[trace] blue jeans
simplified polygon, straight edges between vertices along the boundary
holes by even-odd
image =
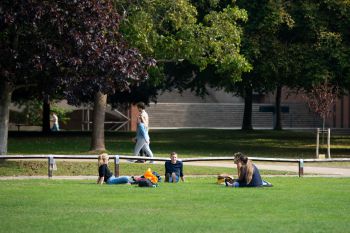
[[[106,183],[109,184],[124,184],[129,183],[129,177],[127,176],[121,176],[119,177],[111,176],[107,181]]]
[[[232,186],[233,187],[239,187],[239,182],[235,181]]]
[[[51,127],[51,131],[59,131],[59,125],[58,124],[54,124],[52,128]]]
[[[141,149],[145,152],[146,156],[151,157],[152,159],[153,155],[153,154],[150,148],[148,143],[147,143],[145,139],[141,138],[137,138],[136,144],[135,146],[133,155],[136,156],[138,156],[140,151],[141,151]]]
[[[172,183],[173,181],[173,179],[171,175],[169,178],[169,182]],[[176,182],[179,182],[179,176],[176,175]]]

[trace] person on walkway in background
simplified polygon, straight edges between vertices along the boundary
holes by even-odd
[[[138,102],[137,105],[136,105],[139,112],[139,117],[141,117],[145,126],[145,127],[148,133],[149,123],[149,118],[148,114],[145,110],[145,104],[142,102]],[[141,149],[139,153],[139,156],[147,156],[146,152],[142,149]],[[137,160],[136,163],[143,163],[146,161],[144,160]]]
[[[54,111],[51,116],[51,119],[50,119],[53,124],[52,129],[51,127],[51,131],[57,131],[61,130],[59,128],[58,117]]]
[[[153,156],[153,154],[149,146],[150,142],[150,139],[147,128],[146,127],[141,116],[140,115],[137,119],[137,126],[136,137],[132,140],[137,144],[135,144],[133,156],[138,156],[141,150],[143,150],[146,154],[147,156],[152,158]],[[154,163],[154,161],[150,161],[150,163]]]
[[[183,165],[182,161],[179,161],[176,152],[172,152],[170,155],[170,161],[166,161],[165,164],[165,182],[175,183],[179,181],[180,177],[183,182],[185,181],[183,171]]]
[[[108,154],[104,153],[103,153],[98,156],[98,168],[99,176],[97,180],[97,184],[103,184],[104,182],[108,184],[130,184],[132,180],[130,177],[126,176],[115,177],[111,171],[109,170],[108,165],[109,158]]]
[[[230,180],[225,180],[225,182],[226,186],[231,187],[253,187],[268,186],[272,185],[262,180],[259,170],[252,162],[248,157],[239,152],[234,154],[234,163],[236,164],[237,168],[237,173],[238,179]]]
[[[139,112],[139,116],[141,117],[144,124],[148,132],[149,124],[149,118],[148,114],[145,110],[145,104],[143,102],[139,102],[138,104],[137,102],[137,107]]]

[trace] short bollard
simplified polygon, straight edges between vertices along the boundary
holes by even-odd
[[[119,159],[119,155],[115,155],[114,160],[115,170],[114,174],[115,172],[115,177],[119,177],[119,166],[120,162]]]
[[[299,177],[302,177],[304,172],[304,161],[305,160],[301,159],[299,161]]]
[[[57,170],[54,158],[53,156],[49,156],[48,159],[48,177],[51,178],[52,178],[53,170]]]

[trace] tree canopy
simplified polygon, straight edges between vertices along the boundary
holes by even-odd
[[[6,134],[0,136],[5,139],[0,148],[6,151],[6,137],[8,128],[3,122],[7,122],[8,116],[8,105],[13,90],[27,84],[36,84],[43,77],[49,78],[51,84],[55,84],[56,89],[62,89],[69,102],[75,104],[94,100],[96,93],[107,94],[127,90],[130,86],[142,81],[148,77],[147,68],[155,63],[153,59],[145,59],[137,49],[130,48],[119,32],[120,17],[114,9],[111,1],[99,1],[95,0],[83,1],[33,1],[2,1],[0,7],[1,45],[0,49],[2,53],[1,62],[1,89],[2,93],[1,109],[7,109],[5,113],[0,115],[1,123],[4,127],[0,129]]]

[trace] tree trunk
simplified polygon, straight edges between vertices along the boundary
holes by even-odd
[[[6,155],[7,153],[8,137],[9,117],[9,108],[11,100],[11,96],[12,92],[9,83],[5,81],[1,81],[0,86],[0,155]]]
[[[93,113],[93,119],[92,132],[91,145],[90,150],[93,151],[105,151],[104,131],[105,113],[107,101],[107,95],[100,93],[102,92],[97,92],[95,96],[94,106]]]
[[[252,114],[253,96],[253,92],[251,87],[247,87],[246,86],[245,91],[244,102],[245,100],[244,108],[244,112],[242,126],[242,130],[251,130],[253,129],[252,124]]]
[[[43,100],[43,107],[42,118],[42,131],[44,134],[48,134],[51,133],[50,124],[50,99],[49,95],[45,94]]]
[[[276,93],[275,106],[275,121],[274,130],[282,130],[281,115],[281,103],[282,87],[278,85]]]

